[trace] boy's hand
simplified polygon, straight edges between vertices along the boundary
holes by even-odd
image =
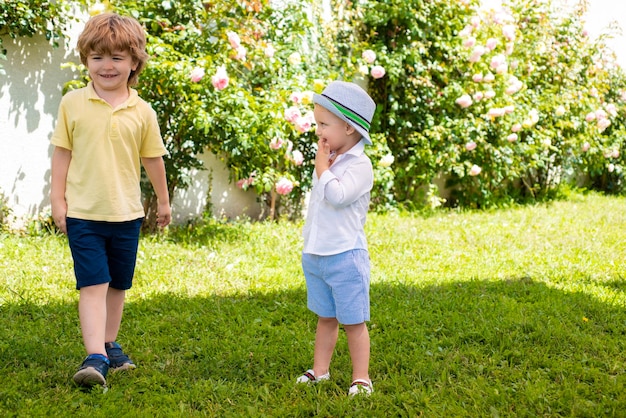
[[[168,225],[171,221],[171,209],[169,203],[158,203],[157,212],[157,222],[156,220],[157,226],[162,228]]]
[[[322,174],[322,173],[328,169],[331,165],[330,158],[331,153],[329,144],[324,140],[320,139],[318,142],[318,147],[315,159],[315,168],[318,179]]]
[[[67,234],[66,220],[67,208],[67,204],[64,199],[58,202],[52,202],[51,206],[52,210],[52,217],[56,225],[63,234]]]

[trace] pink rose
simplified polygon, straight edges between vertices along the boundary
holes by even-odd
[[[458,36],[462,38],[464,38],[472,34],[473,28],[471,25],[467,25],[464,29],[459,32]]]
[[[484,97],[487,99],[491,99],[495,97],[496,95],[495,91],[491,90],[484,92]]]
[[[504,115],[505,114],[505,110],[502,108],[491,108],[486,115],[492,118],[500,117]]]
[[[508,42],[506,45],[505,53],[506,55],[510,55],[513,53],[515,44],[513,43],[515,42]],[[516,64],[514,69],[512,64],[512,67],[514,70],[517,66],[517,65],[518,64]]]
[[[202,80],[205,74],[205,72],[203,68],[197,67],[192,70],[190,74],[190,78],[192,82],[196,83]]]
[[[471,48],[475,46],[476,42],[476,40],[474,37],[470,37],[464,40],[466,41],[463,42],[463,46],[467,48]]]
[[[516,123],[511,127],[511,131],[515,133],[518,132],[520,132],[522,129],[522,125],[520,123]]]
[[[586,115],[585,120],[588,122],[593,122],[591,121],[595,120],[596,116],[595,112],[590,112]]]
[[[599,131],[602,132],[611,125],[611,121],[609,119],[605,118],[601,119],[598,119],[597,124]]]
[[[609,116],[607,114],[603,109],[599,109],[595,111],[596,119],[600,120],[605,119]]]
[[[483,99],[484,97],[484,93],[479,91],[480,92],[476,92],[473,96],[473,100],[477,102]]]
[[[478,62],[482,56],[486,51],[484,47],[480,45],[476,45],[478,46],[475,46],[469,58],[469,61],[473,63]]]
[[[515,106],[513,105],[509,105],[504,107],[504,110],[506,114],[510,114],[514,112],[515,108]]]
[[[581,148],[583,152],[587,152],[590,148],[590,144],[589,142],[585,142],[585,144],[584,142]]]
[[[515,133],[513,133],[507,136],[507,141],[512,143],[513,142],[517,141],[518,137],[519,136]]]
[[[274,56],[276,49],[270,44],[266,46],[264,50],[264,53],[266,57],[271,58]]]
[[[241,41],[239,36],[235,32],[229,31],[227,33],[228,40],[232,48],[236,50],[237,49],[241,46]]]
[[[606,104],[606,109],[609,114],[613,117],[617,116],[617,109],[615,105],[616,104],[611,103],[607,105]]]
[[[484,76],[483,80],[484,82],[489,83],[493,82],[495,80],[495,76],[491,73],[489,72]]]
[[[473,28],[478,28],[481,22],[481,20],[479,16],[474,16],[470,19],[470,23]]]
[[[377,65],[377,66],[372,67],[370,74],[371,74],[373,78],[378,79],[382,78],[386,73],[385,69],[381,66]]]
[[[477,83],[481,83],[479,82],[483,81],[483,75],[480,73],[473,75],[472,80]]]
[[[239,46],[236,50],[237,53],[236,54],[234,58],[237,59],[235,60],[245,61],[247,53],[247,51],[245,47],[243,46]]]
[[[497,12],[493,17],[493,22],[500,25],[501,24],[512,21],[514,20],[512,16],[508,13],[502,10],[502,11]]]
[[[498,54],[492,58],[490,65],[492,69],[497,69],[503,65],[506,64],[506,58],[503,54]]]
[[[505,38],[510,42],[514,41],[516,37],[516,27],[513,25],[506,25],[502,27],[502,33]]]
[[[211,82],[212,80],[212,85],[218,90],[222,90],[227,87],[229,83],[229,79],[228,75],[224,66],[222,66],[217,69],[216,73],[212,77]]]
[[[473,141],[466,143],[465,147],[467,151],[473,151],[475,148],[476,150],[477,144]]]
[[[301,103],[302,99],[302,93],[297,92],[293,92],[290,96],[290,100],[294,103],[297,104]]]
[[[616,159],[617,157],[618,159],[620,154],[618,149],[614,149],[611,153],[611,157]]]
[[[472,103],[472,98],[467,94],[465,94],[456,99],[456,104],[457,104],[463,108],[465,108],[469,107]]]
[[[274,137],[270,142],[270,148],[274,150],[277,150],[281,148],[284,142],[281,138]]]
[[[362,57],[366,63],[370,64],[373,63],[376,59],[376,53],[373,51],[369,49],[364,51],[363,50]]]
[[[482,170],[481,167],[477,166],[478,165],[473,165],[470,170],[469,175],[472,176],[476,176],[480,174]]]
[[[298,150],[294,150],[292,153],[292,157],[295,164],[295,165],[299,166],[303,164],[304,158],[303,153]]]
[[[298,117],[294,123],[297,131],[300,133],[304,133],[310,130],[312,126],[310,119],[306,117]]]
[[[276,183],[275,188],[277,193],[281,195],[286,195],[290,193],[293,189],[293,182],[283,177]]]
[[[241,180],[237,181],[236,186],[241,189],[245,189],[252,184],[253,184],[256,174],[256,172],[252,172],[249,178],[243,179],[239,179]]]
[[[509,95],[512,95],[516,93],[522,89],[523,85],[523,84],[517,77],[513,76],[511,76],[508,81],[508,85],[506,89],[505,88],[505,93]]]
[[[284,116],[287,121],[291,123],[295,123],[296,120],[302,116],[300,110],[297,106],[294,106],[287,108],[284,113]]]
[[[496,47],[498,43],[497,39],[493,38],[489,38],[486,42],[486,47],[489,51],[493,51]]]

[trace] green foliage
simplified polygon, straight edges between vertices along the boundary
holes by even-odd
[[[440,175],[446,177],[453,194],[450,203],[476,207],[549,199],[557,195],[559,186],[575,180],[580,171],[588,174],[593,187],[607,191],[623,191],[621,156],[624,128],[623,72],[615,65],[615,56],[605,48],[605,36],[592,44],[582,27],[586,1],[566,11],[556,7],[556,2],[535,0],[512,0],[499,10],[479,9],[476,1],[364,1],[355,3],[351,22],[359,32],[348,41],[358,46],[352,58],[343,64],[355,74],[364,63],[358,54],[369,49],[377,54],[377,63],[388,71],[384,78],[370,80],[369,89],[380,107],[373,130],[384,135],[395,158],[395,198],[411,207],[422,198],[424,186]],[[477,47],[483,50],[472,58]]]
[[[376,392],[369,398],[351,400],[345,395],[352,375],[346,337],[340,333],[329,382],[307,387],[295,386],[294,378],[312,364],[316,318],[306,307],[306,292],[300,264],[300,222],[228,223],[211,220],[170,229],[168,234],[141,238],[134,287],[128,293],[119,341],[139,366],[134,372],[110,374],[108,390],[79,391],[70,380],[85,355],[79,328],[70,250],[64,237],[0,237],[0,355],[0,415],[5,416],[215,416],[234,417],[333,416],[409,417],[560,416],[621,416],[626,408],[626,387],[624,337],[626,291],[623,237],[626,221],[622,214],[625,198],[571,195],[572,201],[488,211],[440,211],[427,218],[401,213],[369,216],[366,226],[372,263],[371,374]]]
[[[70,21],[72,20],[71,9],[72,2],[68,1],[28,0],[29,1],[17,0],[3,0],[0,4],[0,35],[8,35],[12,38],[27,36],[31,37],[37,34],[42,34],[56,46],[60,40],[64,38],[64,31]],[[6,60],[6,50],[3,46],[0,37],[0,59]],[[4,75],[4,71],[0,62],[0,75]]]
[[[8,225],[9,219],[12,214],[12,210],[8,203],[8,199],[1,190],[0,193],[0,232],[8,231]]]
[[[110,2],[116,12],[135,16],[148,29],[151,60],[140,81],[139,92],[157,111],[168,151],[167,170],[170,189],[187,187],[189,183],[189,169],[203,167],[198,155],[208,150],[219,156],[230,169],[231,179],[243,188],[253,187],[270,205],[270,216],[277,215],[281,206],[277,199],[276,183],[283,177],[294,184],[294,191],[284,196],[285,203],[297,206],[310,183],[315,140],[310,127],[310,100],[316,79],[326,80],[328,72],[316,49],[312,48],[315,25],[307,19],[307,2],[292,2],[279,8],[272,7],[268,1],[214,2],[185,1],[171,2],[136,1],[132,2]],[[300,132],[285,117],[285,110],[296,104],[308,125]],[[226,87],[218,85],[220,77],[228,83]],[[281,205],[288,215],[289,205]],[[317,86],[323,86],[325,81],[318,81]],[[292,103],[294,96],[300,103]]]

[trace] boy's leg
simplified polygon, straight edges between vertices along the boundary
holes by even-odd
[[[363,379],[369,381],[369,379],[370,340],[368,330],[365,322],[353,325],[343,325],[346,333],[348,345],[353,367],[353,371],[352,380]]]
[[[126,291],[109,287],[106,297],[106,305],[107,309],[106,314],[106,319],[105,342],[115,342],[121,325],[122,316],[124,307],[125,295]]]
[[[80,288],[79,307],[79,316],[82,334],[85,347],[87,354],[101,354],[107,356],[104,345],[105,339],[105,331],[107,324],[107,292],[109,287],[108,283],[97,285],[87,286]]]
[[[321,376],[328,373],[331,360],[338,336],[338,322],[336,318],[319,317],[317,326],[315,342],[313,371],[315,376]]]

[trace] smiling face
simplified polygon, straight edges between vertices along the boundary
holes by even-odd
[[[129,52],[125,51],[101,52],[91,51],[87,57],[87,66],[90,78],[93,80],[95,90],[99,94],[105,93],[110,94],[127,94],[128,90],[127,86],[131,71],[137,70],[137,63],[134,62]]]
[[[349,124],[328,110],[321,106],[316,104],[314,108],[314,115],[316,123],[316,134],[319,139],[328,143],[330,147],[330,150],[340,154],[344,153],[354,146],[360,140],[361,135]]]

